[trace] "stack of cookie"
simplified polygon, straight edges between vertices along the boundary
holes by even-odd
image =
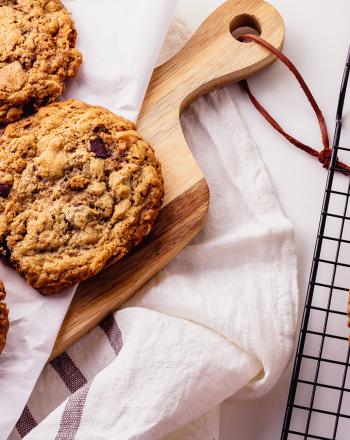
[[[82,55],[75,49],[76,31],[72,19],[59,0],[9,0],[0,2],[0,121],[3,125],[0,138],[0,251],[5,259],[35,288],[45,295],[56,293],[99,272],[107,264],[119,260],[151,230],[163,201],[164,189],[160,166],[151,147],[137,132],[133,123],[115,115],[108,110],[73,100],[50,104],[62,94],[67,79],[75,76],[82,61]],[[0,352],[7,332],[7,308],[0,304]]]

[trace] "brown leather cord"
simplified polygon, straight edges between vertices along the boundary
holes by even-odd
[[[246,34],[240,37],[240,40],[252,40],[264,47],[276,56],[279,60],[283,62],[296,78],[312,107],[316,115],[320,127],[323,146],[323,148],[320,152],[294,138],[294,137],[288,134],[257,100],[251,91],[246,80],[240,82],[243,88],[247,93],[251,101],[255,107],[272,127],[278,131],[283,136],[292,144],[298,148],[317,158],[323,165],[323,167],[328,169],[331,160],[332,152],[330,146],[328,133],[325,121],[322,113],[310,90],[299,72],[295,66],[284,54],[269,43],[260,37],[252,34]],[[336,166],[341,169],[344,174],[349,174],[350,166],[347,165],[337,160]]]

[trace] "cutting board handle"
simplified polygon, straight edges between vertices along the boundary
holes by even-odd
[[[233,37],[231,32],[239,27],[248,26],[255,28],[263,38],[279,49],[282,47],[284,39],[284,25],[282,17],[276,9],[264,1],[258,0],[228,0],[211,14],[200,26],[182,50],[164,64],[155,69],[150,86],[154,93],[158,93],[160,101],[170,99],[179,104],[180,112],[186,108],[196,98],[214,89],[246,78],[262,69],[276,58],[264,49],[253,42],[240,42]],[[162,87],[166,83],[166,89]]]

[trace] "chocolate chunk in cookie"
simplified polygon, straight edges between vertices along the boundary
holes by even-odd
[[[7,198],[11,189],[11,185],[7,184],[0,184],[0,197],[5,198]]]
[[[108,147],[101,137],[95,137],[97,138],[91,140],[90,142],[90,146],[91,152],[95,153],[96,157],[104,159],[108,158],[111,154]]]

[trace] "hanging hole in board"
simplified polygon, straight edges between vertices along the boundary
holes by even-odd
[[[230,25],[230,31],[233,37],[240,42],[249,43],[250,41],[240,38],[245,34],[253,34],[259,36],[261,35],[261,28],[259,23],[256,18],[250,15],[246,14],[242,14],[235,17],[232,21]]]

